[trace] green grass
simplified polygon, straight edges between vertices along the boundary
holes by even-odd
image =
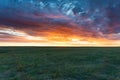
[[[66,48],[62,47],[54,48],[50,48],[32,47],[1,47],[0,50],[0,80],[120,80],[120,47],[116,48],[86,48]]]

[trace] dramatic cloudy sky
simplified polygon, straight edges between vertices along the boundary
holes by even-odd
[[[120,0],[0,0],[0,46],[120,46]]]

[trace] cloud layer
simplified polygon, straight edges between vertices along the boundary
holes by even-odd
[[[28,43],[32,45],[34,45],[30,43],[34,43],[34,44],[39,46],[40,44],[45,45],[66,45],[87,46],[92,45],[90,46],[97,45],[111,45],[115,45],[120,46],[119,41],[120,43],[120,0],[115,1],[115,0],[64,0],[12,0],[14,1],[8,0],[1,0],[0,3],[0,41],[2,45],[6,45],[6,43],[16,43],[19,45],[21,45],[17,43]]]

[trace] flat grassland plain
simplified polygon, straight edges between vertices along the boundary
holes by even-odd
[[[74,48],[70,47],[69,48],[63,47],[0,47],[0,80],[120,80],[120,47],[115,47],[104,48],[96,47],[78,47]]]

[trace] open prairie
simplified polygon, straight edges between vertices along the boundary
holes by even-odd
[[[120,47],[111,47],[107,48],[93,47],[78,47],[74,48],[70,47],[69,48],[63,47],[1,47],[0,50],[0,80],[120,80]]]

